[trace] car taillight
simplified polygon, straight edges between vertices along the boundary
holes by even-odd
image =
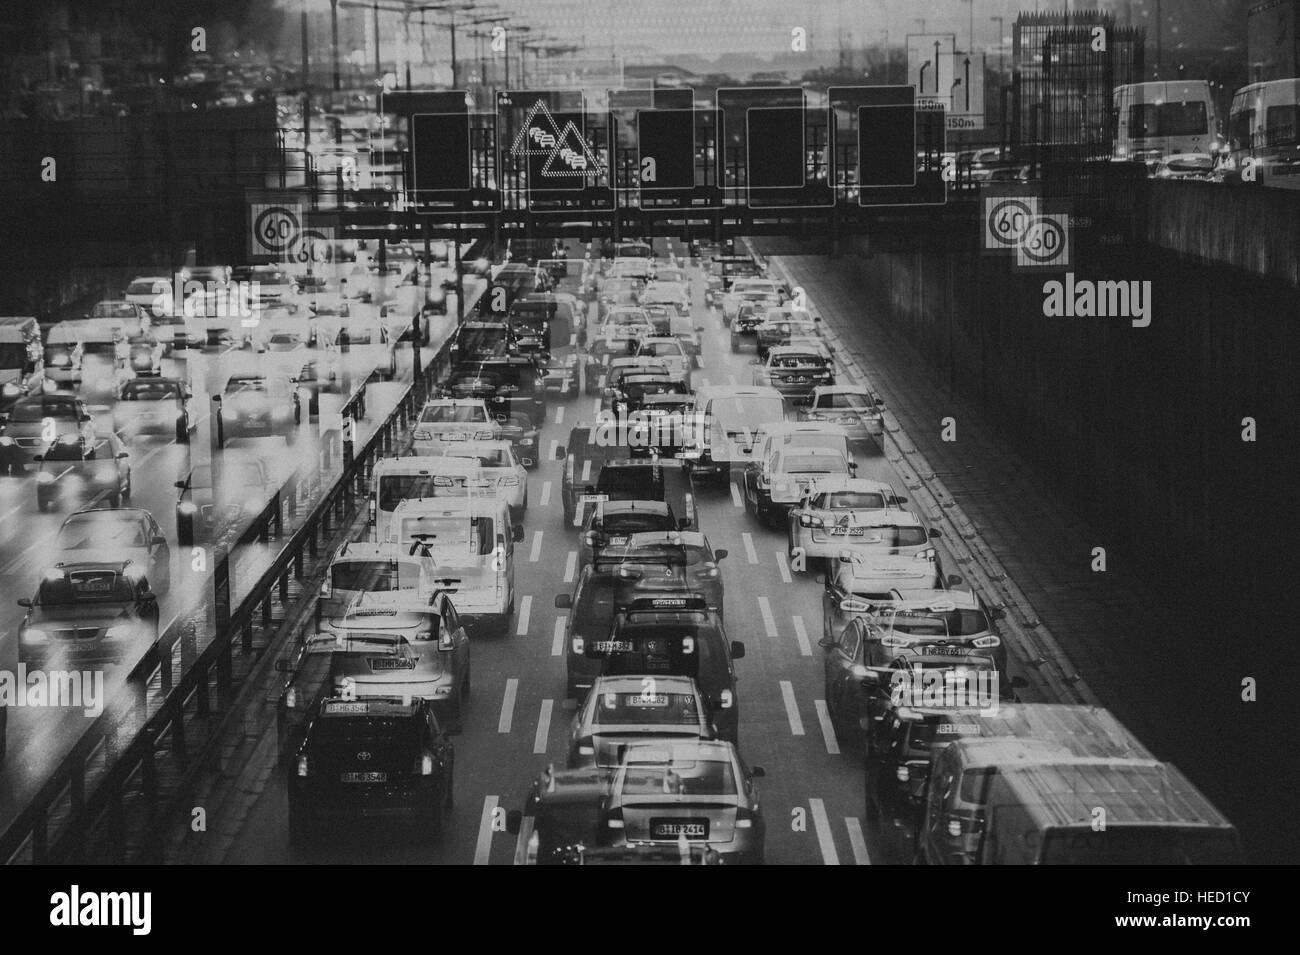
[[[701,578],[712,579],[719,576],[719,569],[714,565],[710,564],[698,570],[696,575]]]
[[[297,764],[297,775],[300,777],[307,777],[309,774],[309,761],[307,755],[302,755],[298,757]]]
[[[753,828],[757,815],[757,811],[756,807],[742,807],[737,810],[735,825],[736,829],[744,829]]]
[[[906,765],[901,765],[896,768],[896,777],[899,782],[907,782],[910,778],[910,768]]]
[[[588,742],[579,744],[577,748],[578,755],[591,756],[595,754],[594,746]]]
[[[433,771],[434,761],[431,754],[425,753],[418,758],[416,765],[415,770],[419,775],[426,776],[432,775]]]
[[[449,651],[454,649],[454,640],[451,634],[444,632],[439,636],[438,647],[440,651]],[[425,638],[427,639],[430,635],[426,633]]]
[[[621,809],[613,809],[608,812],[606,816],[605,823],[606,827],[612,829],[624,829],[624,823],[623,814]]]
[[[800,515],[800,524],[802,527],[815,528],[824,528],[825,523],[822,518],[809,515]]]
[[[634,568],[626,567],[620,567],[618,571],[618,576],[623,579],[632,580],[639,579],[643,576],[641,571]]]
[[[974,647],[981,648],[989,648],[999,646],[1001,642],[998,636],[990,634],[976,638],[972,643]]]
[[[580,654],[584,653],[585,645],[584,637],[573,637],[571,641],[572,649],[575,654]]]
[[[332,595],[332,585],[331,580],[327,579],[321,582],[319,593],[320,597],[325,598],[330,598]]]
[[[371,523],[374,523],[377,513],[377,507],[376,503],[373,499],[368,502],[368,518]]]
[[[919,560],[934,561],[936,558],[936,550],[933,548],[926,548],[915,555],[915,560]]]

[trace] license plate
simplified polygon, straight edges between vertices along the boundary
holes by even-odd
[[[396,659],[388,658],[375,658],[367,661],[372,671],[387,671],[409,669],[415,669],[415,662],[411,660]]]
[[[462,432],[454,432],[450,433],[443,433],[436,436],[443,441],[463,441],[467,439],[467,435]]]
[[[609,498],[608,494],[582,494],[580,498],[581,503],[601,503],[608,502]]]
[[[709,835],[709,821],[705,819],[679,820],[666,819],[651,819],[651,835],[655,838],[677,838],[683,835],[690,839],[706,839]]]
[[[844,536],[861,537],[865,536],[867,528],[863,527],[835,526],[830,529],[832,536]]]
[[[345,772],[341,774],[341,781],[347,783],[360,783],[383,782],[387,781],[387,773],[379,771],[371,771],[367,772]]]
[[[967,648],[960,646],[930,645],[924,647],[922,652],[930,655],[949,656],[966,656],[969,652]]]
[[[607,546],[626,546],[630,541],[630,536],[624,535],[619,536],[612,536],[607,539]]]
[[[666,694],[648,695],[633,694],[626,698],[626,704],[635,707],[663,707],[668,705],[668,699]]]
[[[602,652],[606,653],[619,652],[631,653],[633,649],[633,645],[631,641],[615,641],[607,640],[605,641],[594,641],[591,645],[594,652]]]

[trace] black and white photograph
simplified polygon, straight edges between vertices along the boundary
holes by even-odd
[[[148,890],[237,885],[254,866],[376,867],[376,887],[418,865],[1088,866],[1035,877],[994,875],[1045,901],[1069,885],[1107,935],[1167,926],[1239,939],[1276,866],[1300,862],[1295,662],[1300,388],[1300,0],[8,0],[0,20],[0,860],[49,884],[19,921],[145,936],[181,914]],[[885,913],[953,881],[894,870],[904,881],[862,879]]]

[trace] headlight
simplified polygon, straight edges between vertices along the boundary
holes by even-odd
[[[999,646],[1001,642],[999,637],[991,634],[976,638],[972,643],[976,648],[989,648]]]
[[[892,648],[905,648],[914,644],[913,640],[895,635],[886,635],[881,637],[880,641],[881,647]]]
[[[595,751],[593,746],[585,744],[577,746],[577,751],[579,755],[589,756],[594,755]]]
[[[0,436],[0,446],[6,446],[4,447],[12,446],[16,443],[14,441],[11,437],[5,436]]]
[[[177,509],[179,513],[186,515],[192,515],[198,511],[197,505],[190,501],[184,501],[179,504]]]
[[[853,613],[864,613],[869,612],[871,608],[871,603],[859,599],[849,598],[840,601],[839,607],[842,612]]]
[[[915,560],[919,560],[934,561],[936,558],[936,552],[934,548],[926,548],[915,555]]]
[[[861,664],[855,664],[851,669],[851,674],[856,678],[861,679],[866,677],[869,672],[867,667]]]
[[[585,642],[583,637],[574,637],[571,641],[571,645],[573,653],[578,654],[584,654]]]
[[[37,483],[44,484],[50,484],[55,481],[55,477],[51,472],[41,471],[36,476]]]
[[[533,438],[523,438],[520,442],[521,446],[529,447],[534,446],[535,442]]]
[[[825,524],[822,518],[809,515],[800,515],[800,524],[802,527],[817,528],[824,528]]]
[[[518,475],[511,475],[501,478],[501,484],[505,486],[518,486],[520,482]]]
[[[31,644],[44,643],[48,641],[48,636],[45,631],[33,628],[29,629],[21,630],[19,635],[21,643]]]
[[[2,392],[5,397],[15,397],[21,394],[21,388],[16,384],[12,382],[8,382],[3,385]]]
[[[131,636],[135,631],[135,626],[128,624],[119,624],[108,628],[105,634],[105,639],[119,639]]]

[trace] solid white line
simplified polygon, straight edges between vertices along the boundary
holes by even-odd
[[[764,624],[767,636],[774,638],[778,635],[775,621],[769,601],[766,596],[758,596],[757,600]]]
[[[823,799],[815,798],[810,798],[810,809],[824,863],[828,865],[840,865]]]
[[[860,821],[857,817],[845,817],[845,823],[848,830],[850,843],[856,865],[870,865],[871,863]]]
[[[555,418],[555,424],[559,425],[563,423],[565,412],[565,407],[561,405],[556,407]]]
[[[484,800],[474,858],[473,865],[485,865],[489,862],[493,831],[493,824],[499,796],[493,795],[487,795]]]
[[[564,582],[573,582],[575,575],[578,555],[576,551],[569,551],[566,561],[564,576]]]
[[[759,561],[752,536],[749,532],[742,532],[742,538],[746,553],[749,564],[758,564]]]
[[[593,406],[593,414],[600,415],[602,399],[598,397],[594,399]],[[605,377],[601,375],[600,384],[601,389],[603,392]]]
[[[529,557],[529,562],[536,562],[539,560],[543,536],[543,531],[535,531]]]
[[[558,449],[558,440],[552,438],[550,445],[549,454],[547,460],[552,461],[556,460],[556,457]]]
[[[551,656],[557,657],[562,655],[564,647],[564,640],[567,621],[567,616],[558,616],[555,621]]]
[[[733,503],[735,507],[739,508],[743,507],[743,500],[738,486],[734,483],[730,483],[729,487]]]
[[[548,739],[554,700],[548,699],[542,700],[538,725],[536,731],[533,752],[535,754],[545,754],[547,750]]]
[[[519,682],[515,677],[507,680],[498,727],[498,733],[509,733],[511,729],[514,708]]]
[[[814,703],[828,754],[839,755],[840,751],[834,728],[830,716],[826,701],[817,698]]]
[[[792,618],[796,637],[802,656],[812,656],[812,651],[805,625],[802,617],[798,615],[793,615]]]
[[[532,601],[532,595],[522,597],[519,608],[518,619],[516,633],[519,636],[526,636],[528,632]]]
[[[549,505],[552,485],[551,481],[545,481],[542,486],[542,489],[539,504],[544,507]]]
[[[797,706],[791,681],[781,680],[780,685],[790,727],[792,735],[799,736],[805,735],[801,718]]]
[[[581,475],[581,482],[585,485],[591,481],[591,470],[592,462],[590,458],[587,458],[583,463],[583,467]]]
[[[787,563],[784,551],[776,551],[775,556],[779,572],[784,583],[788,584],[792,583],[792,578]]]

